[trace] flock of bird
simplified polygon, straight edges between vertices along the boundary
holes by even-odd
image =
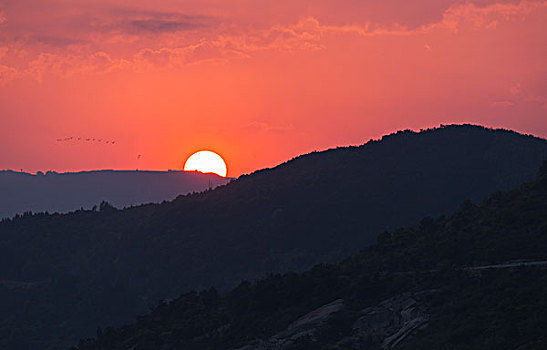
[[[98,138],[86,138],[78,137],[70,136],[72,137],[60,138],[56,139],[57,142],[68,142],[72,141],[79,142],[92,142],[99,143],[112,144],[112,145],[116,143],[116,141],[114,140],[105,140]]]
[[[56,142],[72,142],[70,141],[79,142],[89,142],[102,143],[114,145],[117,142],[114,140],[104,140],[100,138],[88,138],[76,137],[72,136],[70,137],[62,138],[58,138],[57,137]],[[142,154],[138,154],[136,157],[137,160],[140,160],[143,156]]]

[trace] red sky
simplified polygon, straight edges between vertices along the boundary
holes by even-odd
[[[48,170],[67,171],[97,169],[181,169],[185,158],[198,149],[214,149],[227,160],[230,177],[275,165],[303,153],[343,145],[358,144],[402,128],[419,129],[443,124],[467,122],[507,128],[547,138],[547,1],[361,0],[285,0],[267,1],[245,0],[0,0],[0,169]],[[61,142],[56,139],[75,138]]]

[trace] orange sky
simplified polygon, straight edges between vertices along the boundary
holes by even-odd
[[[467,122],[507,128],[547,138],[547,1],[361,0],[287,0],[267,1],[245,0],[108,0],[0,0],[0,169],[48,170],[67,171],[97,169],[181,169],[186,157],[198,149],[214,149],[226,159],[230,177],[277,164],[299,154],[342,145],[359,144],[401,128],[419,129],[442,124]],[[75,138],[61,142],[56,139]]]

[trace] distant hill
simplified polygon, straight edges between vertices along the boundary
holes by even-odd
[[[79,350],[167,349],[202,350],[254,350],[275,349],[282,350],[425,349],[547,349],[545,330],[547,326],[547,184],[547,161],[537,180],[507,193],[496,192],[478,206],[465,201],[451,217],[434,219],[426,217],[416,226],[383,233],[376,244],[337,264],[319,265],[304,273],[275,275],[253,283],[244,282],[226,294],[213,289],[187,293],[168,303],[162,302],[149,314],[139,317],[135,323],[115,329],[99,329],[96,339],[81,340]]]
[[[505,130],[494,130],[468,125],[453,125],[421,132],[401,131],[356,147],[346,147],[304,155],[274,168],[259,171],[211,191],[179,197],[171,202],[119,210],[105,204],[97,210],[81,210],[65,215],[27,215],[0,223],[0,311],[0,347],[54,349],[94,332],[97,325],[116,325],[127,321],[161,299],[173,297],[192,288],[230,288],[243,279],[254,279],[272,272],[301,271],[319,262],[336,261],[376,241],[378,233],[414,223],[424,217],[451,213],[463,200],[479,201],[493,191],[509,189],[534,178],[540,165],[547,157],[547,141]]]
[[[166,172],[156,171],[120,171],[108,170],[70,173],[60,173],[52,172],[33,174],[5,170],[0,172],[0,218],[9,217],[28,211],[37,212],[63,213],[83,208],[89,209],[105,200],[117,208],[173,199],[179,195],[194,192],[200,192],[209,188],[228,183],[231,179],[217,176],[213,174],[203,174],[195,172],[171,171]]]

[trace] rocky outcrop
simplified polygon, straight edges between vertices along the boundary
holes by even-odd
[[[358,350],[373,349],[386,349],[393,348],[417,331],[428,326],[429,316],[427,303],[423,299],[433,291],[424,291],[417,293],[404,293],[383,301],[374,306],[368,307],[360,311],[358,318],[353,325],[351,335],[341,340],[338,344]],[[331,315],[339,311],[344,307],[343,299],[338,299],[315,310],[299,318],[289,325],[287,329],[273,336],[267,340],[258,340],[236,350],[281,350],[285,349],[299,339],[305,337],[313,337],[315,330],[326,323]]]
[[[342,299],[338,299],[315,310],[299,318],[288,326],[287,330],[276,335],[271,338],[278,340],[295,340],[302,337],[312,335],[316,328],[325,323],[332,314],[341,310],[344,306],[344,302]]]
[[[332,314],[341,310],[344,306],[344,302],[342,299],[338,299],[315,310],[301,317],[289,325],[287,329],[273,336],[266,341],[258,340],[252,344],[247,345],[236,350],[282,350],[294,343],[297,339],[308,336],[312,336],[315,330],[326,322]]]
[[[345,339],[340,343],[351,344],[354,349],[373,349],[381,347],[382,349],[393,348],[417,330],[427,327],[429,319],[429,315],[427,306],[423,299],[427,295],[431,293],[431,291],[416,293],[406,293],[395,296],[382,302],[375,306],[368,307],[360,312],[360,316],[354,324],[352,336]]]

